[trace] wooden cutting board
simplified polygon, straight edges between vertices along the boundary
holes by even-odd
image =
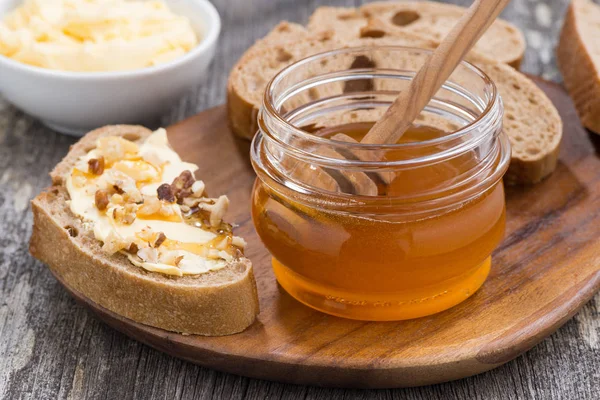
[[[374,323],[341,319],[314,311],[291,298],[277,284],[270,266],[270,257],[255,233],[250,216],[250,192],[255,176],[249,162],[249,142],[234,139],[227,126],[225,106],[213,108],[168,129],[170,140],[183,158],[201,166],[197,176],[206,182],[211,193],[227,193],[232,203],[229,220],[240,225],[236,232],[249,241],[247,256],[253,261],[260,298],[261,313],[256,323],[242,333],[226,337],[185,336],[138,324],[114,314],[67,288],[75,298],[95,311],[99,318],[123,333],[166,353],[207,367],[256,378],[304,384],[347,387],[382,388],[423,385],[456,379],[487,371],[511,360],[535,345],[571,318],[600,288],[600,139],[582,128],[569,98],[560,86],[537,79],[537,83],[549,96],[557,107],[564,122],[564,136],[558,168],[550,178],[535,186],[507,188],[507,237],[494,254],[491,275],[480,291],[458,306],[439,314],[410,321]]]

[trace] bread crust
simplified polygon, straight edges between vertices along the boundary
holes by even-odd
[[[600,28],[596,28],[582,19],[587,18],[600,18],[600,6],[586,0],[573,0],[568,8],[564,21],[557,48],[557,56],[558,66],[562,74],[566,88],[573,100],[583,126],[600,135],[600,65],[595,64],[589,47],[594,40],[598,40],[600,33]],[[586,28],[589,32],[583,32]],[[595,22],[600,23],[600,19]]]
[[[46,264],[56,276],[70,287],[104,308],[137,322],[175,332],[212,336],[228,335],[242,331],[253,323],[259,311],[257,291],[250,259],[242,258],[233,262],[223,269],[200,275],[177,277],[147,271],[134,265],[122,254],[108,255],[101,250],[101,243],[94,238],[91,228],[71,213],[67,203],[68,193],[64,185],[64,178],[78,158],[93,148],[98,137],[116,135],[140,141],[152,133],[145,128],[133,126],[111,126],[92,131],[72,147],[69,153],[51,173],[53,185],[34,199],[32,205],[34,223],[30,246],[31,254]]]

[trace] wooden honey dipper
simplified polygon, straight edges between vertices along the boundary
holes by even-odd
[[[364,144],[394,144],[398,141],[434,95],[439,90],[461,61],[505,7],[509,0],[476,0],[435,50],[431,54],[419,70],[406,90],[403,90],[377,123],[373,126],[360,142]],[[378,191],[377,184],[363,172],[339,172],[351,184],[353,193],[363,195],[376,195]],[[311,184],[330,189],[336,184],[331,176],[321,171],[317,172],[311,171]],[[350,150],[348,156],[365,161],[376,161],[378,157],[373,155],[367,159],[365,156]],[[339,133],[331,137],[334,140],[352,143],[357,143],[354,139],[345,134]],[[340,154],[331,148],[318,150],[321,155],[339,158]],[[393,179],[393,173],[380,173],[379,178],[388,185]]]

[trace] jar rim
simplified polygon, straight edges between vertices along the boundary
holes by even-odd
[[[490,93],[490,97],[484,109],[472,121],[449,134],[441,137],[410,143],[378,144],[366,144],[358,142],[349,142],[326,138],[314,135],[290,123],[275,106],[275,99],[274,90],[287,75],[309,63],[328,57],[344,54],[372,51],[397,51],[401,50],[426,54],[431,54],[432,50],[403,46],[388,46],[367,46],[349,47],[327,51],[312,55],[295,62],[279,71],[268,83],[264,93],[262,106],[259,116],[259,126],[263,132],[267,132],[269,138],[281,145],[290,145],[274,135],[268,134],[269,129],[264,129],[263,112],[275,120],[277,125],[282,126],[296,137],[320,145],[331,145],[343,147],[352,150],[383,151],[403,149],[408,150],[430,146],[438,146],[468,135],[476,128],[486,131],[481,125],[496,125],[498,117],[493,111],[500,107],[501,100],[495,84],[482,70],[472,63],[463,60],[459,65],[478,75]],[[466,151],[463,149],[452,148],[442,152],[432,159],[430,155],[420,159],[385,161],[386,165],[393,166],[435,161],[454,156],[457,152]],[[346,160],[336,159],[335,165],[346,164],[365,168],[371,162],[359,160]],[[365,70],[382,70],[374,66]],[[309,152],[303,155],[309,157],[315,156]],[[303,149],[296,149],[299,154],[303,154]],[[462,147],[469,145],[465,142]],[[392,70],[397,72],[406,70]]]

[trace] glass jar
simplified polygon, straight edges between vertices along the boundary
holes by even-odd
[[[258,176],[252,193],[252,215],[257,232],[272,255],[274,272],[281,286],[296,299],[309,306],[333,315],[362,320],[396,320],[420,317],[445,310],[465,300],[480,288],[490,271],[492,253],[503,238],[505,225],[505,203],[502,179],[510,159],[510,145],[502,129],[503,106],[494,84],[481,70],[466,62],[461,64],[398,143],[382,145],[336,140],[331,137],[334,132],[343,132],[358,140],[407,86],[430,52],[424,50],[396,47],[342,49],[312,56],[283,69],[268,85],[258,117],[259,131],[253,141],[251,155],[253,166]],[[366,191],[355,183],[367,179],[377,192]]]

